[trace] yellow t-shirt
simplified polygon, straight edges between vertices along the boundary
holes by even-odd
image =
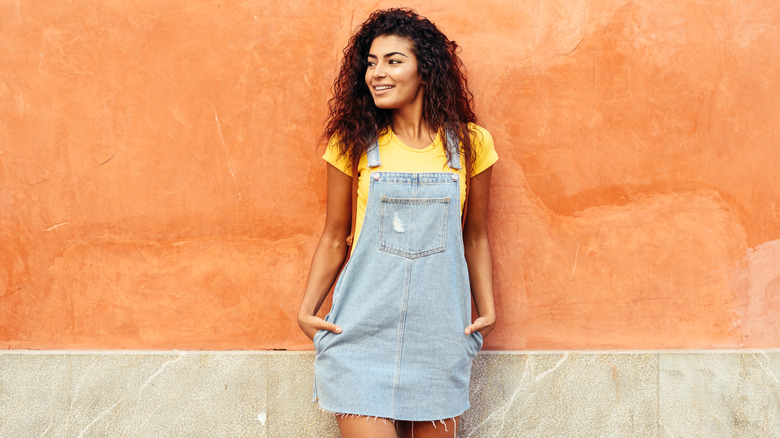
[[[374,170],[390,172],[408,172],[413,173],[450,171],[441,138],[438,134],[433,143],[422,149],[411,148],[400,141],[389,127],[387,133],[378,138],[378,143],[382,166]],[[498,159],[492,137],[488,131],[477,125],[470,123],[469,127],[472,133],[472,143],[475,149],[475,159],[471,171],[473,177],[493,165]],[[367,166],[367,157],[365,153],[360,159],[355,234],[355,244],[360,233],[367,205],[370,170]],[[352,176],[352,166],[346,157],[340,157],[333,138],[331,140],[323,157],[323,159],[349,176]],[[465,166],[461,166],[460,176],[461,212],[465,201]],[[464,159],[461,155],[461,163],[465,163]]]

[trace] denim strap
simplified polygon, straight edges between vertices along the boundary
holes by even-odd
[[[381,162],[378,144],[378,141],[375,140],[372,145],[370,145],[367,151],[367,165],[369,168],[373,168],[381,166]]]
[[[454,170],[461,170],[459,147],[459,141],[457,136],[451,131],[447,131],[447,144],[449,159],[448,166]],[[382,164],[378,145],[378,141],[374,141],[369,147],[367,151],[367,167],[371,168],[380,167]]]
[[[447,133],[447,145],[449,157],[449,167],[454,170],[461,170],[460,160],[459,145],[459,139],[453,132],[448,130]]]

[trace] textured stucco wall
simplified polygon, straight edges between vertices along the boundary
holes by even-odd
[[[324,168],[318,138],[340,51],[353,28],[374,8],[395,5],[363,1],[159,2],[34,2],[0,1],[0,268],[0,346],[6,348],[303,349],[311,346],[295,325],[295,314],[311,256],[324,219]],[[501,158],[494,172],[491,232],[493,240],[499,324],[486,349],[779,347],[780,343],[780,189],[775,170],[780,167],[780,4],[772,0],[598,1],[527,1],[409,2],[461,44],[482,124],[493,133]]]

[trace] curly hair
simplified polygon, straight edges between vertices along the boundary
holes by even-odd
[[[451,132],[457,135],[460,143],[460,150],[468,162],[472,164],[475,154],[468,125],[477,121],[473,109],[473,94],[469,91],[463,65],[458,55],[459,47],[455,42],[450,40],[428,19],[406,7],[374,11],[350,39],[348,45],[343,51],[344,57],[338,75],[333,84],[333,96],[329,101],[329,112],[324,134],[326,139],[334,138],[341,156],[346,156],[354,165],[366,151],[368,146],[387,130],[392,120],[392,111],[376,107],[364,78],[367,68],[367,58],[371,44],[376,37],[392,35],[408,39],[418,63],[418,70],[425,87],[423,107],[423,117],[429,127],[439,133]],[[441,136],[447,152],[446,135]]]

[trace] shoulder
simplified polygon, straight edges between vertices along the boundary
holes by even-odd
[[[471,134],[471,140],[475,155],[475,159],[472,168],[472,174],[476,175],[493,165],[498,159],[498,155],[496,151],[492,135],[485,128],[470,122],[468,126]]]
[[[473,123],[469,123],[468,126],[471,136],[472,143],[474,144],[475,148],[485,147],[486,146],[490,147],[494,147],[493,138],[489,131],[483,127]]]
[[[332,135],[328,142],[325,153],[322,157],[325,161],[329,163],[341,171],[349,176],[352,176],[352,166],[347,156],[342,153],[339,143],[339,137],[336,135]]]

